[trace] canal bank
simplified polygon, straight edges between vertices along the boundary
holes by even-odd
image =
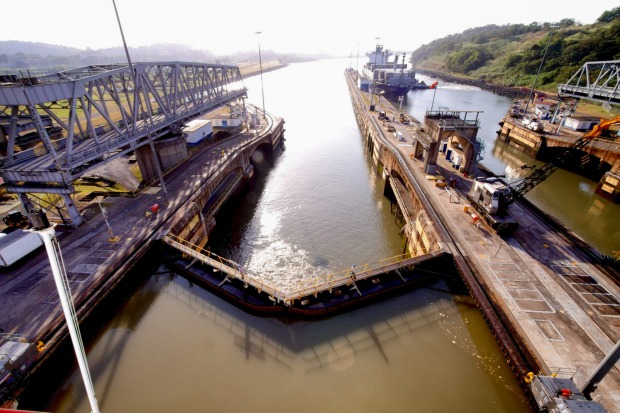
[[[482,311],[489,316],[489,324],[512,362],[518,375],[522,366],[549,372],[555,367],[575,368],[574,380],[581,386],[601,359],[619,338],[619,327],[615,321],[619,310],[618,287],[584,255],[574,250],[570,241],[528,212],[513,204],[513,210],[523,227],[512,236],[501,238],[485,225],[478,225],[479,218],[464,212],[471,179],[457,172],[449,162],[440,159],[435,170],[447,183],[452,177],[457,179],[454,191],[435,184],[437,178],[429,179],[426,153],[419,160],[413,148],[419,140],[429,140],[421,135],[421,131],[430,129],[427,124],[413,121],[413,128],[393,124],[405,137],[405,141],[397,141],[381,127],[375,113],[367,111],[369,99],[356,89],[350,70],[346,75],[357,116],[365,140],[372,140],[376,163],[390,175],[397,164],[408,169],[407,180],[412,189],[417,186],[422,190],[409,195],[415,197],[423,196],[428,199],[447,235],[446,240],[472,294],[480,302],[488,299],[491,309],[479,304]],[[608,411],[619,411],[618,388],[618,370],[613,370],[599,390],[605,399]],[[589,294],[585,282],[594,283],[610,302],[602,305]],[[396,162],[385,156],[386,151],[396,154]],[[519,353],[528,361],[524,366],[518,359]],[[387,107],[388,119],[396,109]],[[579,354],[571,353],[573,348],[580,348]]]

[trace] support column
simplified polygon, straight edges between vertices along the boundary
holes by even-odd
[[[18,196],[23,209],[24,209],[24,213],[27,215],[33,208],[34,210],[34,206],[31,200],[28,198],[26,193],[19,193]]]
[[[69,194],[61,194],[65,204],[68,213],[70,218],[71,226],[76,227],[81,225],[86,222],[81,215],[79,211],[73,202]]]

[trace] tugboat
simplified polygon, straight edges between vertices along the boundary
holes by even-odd
[[[387,97],[398,97],[406,94],[413,89],[427,89],[428,87],[425,83],[417,80],[415,76],[416,72],[412,69],[409,69],[405,60],[405,55],[403,52],[401,64],[399,61],[399,55],[395,56],[393,62],[389,62],[389,59],[392,55],[388,49],[384,50],[382,45],[377,44],[374,52],[367,53],[369,60],[364,66],[362,76],[371,89],[369,91],[377,94],[382,92]]]

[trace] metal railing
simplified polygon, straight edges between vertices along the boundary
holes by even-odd
[[[259,292],[266,292],[274,302],[279,302],[289,307],[293,302],[312,295],[316,296],[322,292],[345,286],[350,286],[356,289],[355,282],[407,266],[411,266],[438,256],[444,252],[439,246],[428,253],[413,257],[408,253],[382,259],[376,262],[349,269],[308,278],[301,278],[292,291],[283,291],[263,280],[234,261],[221,257],[202,247],[187,241],[175,235],[168,233],[161,239],[166,243],[187,255],[211,266],[227,274],[220,286],[232,278],[242,281],[246,286],[251,285]]]
[[[220,256],[202,247],[192,243],[172,234],[167,234],[162,238],[165,243],[177,249],[187,255],[211,266],[227,274],[226,278],[219,284],[221,285],[227,281],[230,277],[241,280],[244,284],[253,286],[258,292],[265,292],[275,299],[283,302],[285,297],[280,292],[270,285],[266,283],[257,276],[244,268],[239,264],[231,260]]]

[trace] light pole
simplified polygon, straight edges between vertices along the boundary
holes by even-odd
[[[263,111],[263,117],[266,118],[265,108],[264,95],[263,77],[262,64],[262,60],[260,42],[260,37],[261,31],[254,32],[257,36],[258,41],[259,63],[261,82],[262,107]]]
[[[381,113],[382,107],[381,99],[382,95],[386,92],[384,91],[382,91],[377,94],[378,98],[379,110]]]
[[[117,236],[114,236],[111,226],[108,220],[108,217],[109,213],[107,209],[102,206],[101,202],[103,199],[103,197],[98,197],[97,196],[96,201],[99,207],[105,222],[109,233],[110,235],[109,242],[116,242],[121,238]]]
[[[166,203],[169,203],[169,198],[162,171],[161,170],[161,165],[153,142],[152,135],[148,126],[147,119],[145,119],[145,123],[148,141],[150,146],[154,162],[158,175],[158,179],[161,185]],[[115,0],[112,0],[124,47],[132,80],[134,84],[134,90],[139,91],[136,74],[133,67],[124,34]],[[136,121],[131,123],[132,131],[135,130]],[[134,92],[134,98],[140,96],[135,92]]]

